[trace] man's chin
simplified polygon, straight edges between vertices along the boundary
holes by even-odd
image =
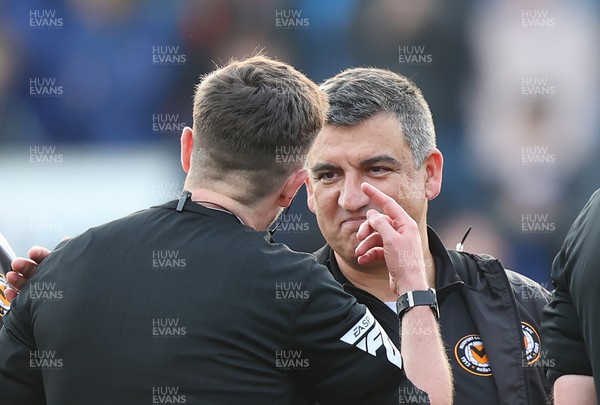
[[[367,271],[380,267],[384,262],[374,262],[364,265],[358,264],[358,258],[354,253],[356,248],[359,244],[356,244],[352,246],[346,246],[342,249],[337,249],[333,246],[330,247],[336,252],[336,255],[339,262],[340,257],[345,263],[356,269],[359,269]]]

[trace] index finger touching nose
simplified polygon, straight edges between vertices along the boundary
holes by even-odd
[[[391,197],[387,195],[369,183],[363,182],[361,186],[362,191],[370,198],[373,203],[382,209],[384,213],[394,220],[402,222],[405,220],[410,218],[404,209]]]

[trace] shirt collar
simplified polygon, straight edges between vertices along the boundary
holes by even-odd
[[[265,231],[258,231],[244,224],[241,219],[231,212],[220,209],[209,208],[190,200],[183,207],[182,211],[191,212],[204,215],[223,221],[228,222],[237,223],[244,227],[248,231],[257,232],[264,235],[263,236],[266,240],[272,243],[274,242],[269,232]],[[173,200],[161,205],[150,207],[153,208],[159,208],[175,210],[177,208],[178,200]]]
[[[458,288],[461,288],[464,284],[460,278],[441,240],[437,234],[429,225],[427,228],[430,251],[434,259],[436,268],[436,276],[435,281],[438,298]],[[318,260],[326,265],[336,280],[342,285],[346,284],[353,285],[344,275],[340,269],[333,251],[328,244],[314,253]]]
[[[460,278],[449,256],[446,248],[434,229],[429,226],[427,227],[429,248],[434,260],[436,269],[435,286],[436,291],[439,298],[447,293],[463,286],[464,284]]]

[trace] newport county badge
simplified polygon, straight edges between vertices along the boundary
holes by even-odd
[[[6,288],[7,288],[7,283],[4,274],[0,274],[0,317],[4,316],[7,311],[8,311],[10,307],[10,303],[9,302],[6,298],[4,293]]]
[[[524,357],[528,365],[530,365],[538,361],[540,357],[541,350],[540,343],[540,338],[536,330],[529,324],[525,322],[521,322],[522,329],[524,336],[524,346],[525,350]]]
[[[480,376],[491,376],[492,372],[488,358],[482,341],[480,335],[472,334],[463,337],[456,344],[454,351],[456,359],[463,369],[464,369],[470,373]]]
[[[475,375],[482,376],[491,376],[492,372],[488,357],[483,343],[481,337],[476,334],[470,334],[459,339],[454,348],[454,353],[457,361],[463,369]],[[524,346],[525,349],[523,355],[527,365],[531,365],[540,359],[541,349],[540,336],[533,326],[525,322],[521,322]]]

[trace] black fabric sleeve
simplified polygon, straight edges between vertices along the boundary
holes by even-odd
[[[567,374],[592,375],[592,370],[588,357],[576,310],[569,293],[563,289],[556,289],[553,300],[544,310],[542,326],[542,336],[544,340],[544,344],[547,349],[546,357],[550,366],[547,372],[548,379],[552,385],[558,377]]]
[[[400,352],[374,317],[366,307],[356,302],[355,298],[345,292],[328,272],[314,269],[313,273],[302,282],[307,288],[309,299],[304,302],[296,320],[294,337],[296,345],[306,351],[306,356],[310,363],[308,370],[301,377],[312,391],[311,395],[321,404],[372,404],[429,403],[427,394],[419,390],[408,380],[404,371]]]
[[[552,383],[560,376],[566,374],[595,375],[595,385],[600,388],[600,344],[597,337],[600,336],[600,318],[598,314],[600,303],[600,192],[596,191],[574,222],[568,233],[561,250],[553,262],[552,277],[556,289],[554,298],[544,311],[542,331],[546,340],[550,359],[555,359],[555,365],[549,372],[548,376]],[[600,390],[597,391],[600,401]]]
[[[46,403],[43,389],[41,368],[36,365],[36,350],[31,323],[29,317],[29,302],[28,285],[21,292],[18,298],[12,302],[11,310],[4,317],[4,326],[0,331],[0,396],[2,403],[17,405],[37,405]]]

